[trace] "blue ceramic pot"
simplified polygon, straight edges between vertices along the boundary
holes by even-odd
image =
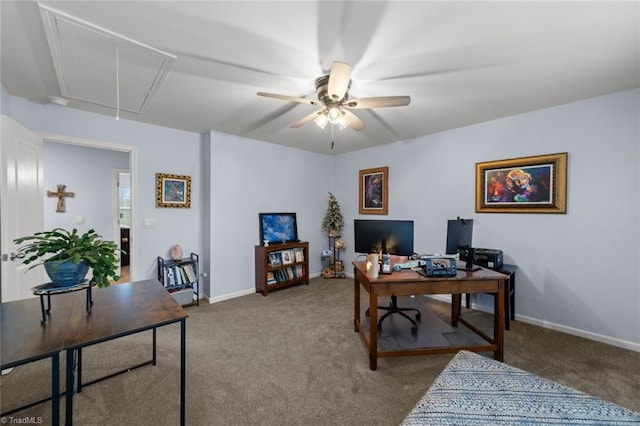
[[[86,260],[82,259],[79,263],[74,263],[69,260],[53,261],[44,262],[45,269],[52,283],[57,286],[62,287],[72,286],[80,283],[84,280],[89,268]]]

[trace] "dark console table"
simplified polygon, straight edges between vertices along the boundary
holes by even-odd
[[[506,282],[506,286],[504,294],[504,310],[505,320],[504,322],[506,331],[510,329],[510,320],[515,320],[515,293],[516,275],[517,265],[505,264],[499,268],[489,268],[508,276],[508,280]],[[466,293],[466,307],[470,308],[471,293]],[[494,297],[496,293],[488,293]]]

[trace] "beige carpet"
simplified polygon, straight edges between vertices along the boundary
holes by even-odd
[[[318,277],[308,286],[299,286],[272,292],[266,297],[254,294],[215,304],[187,308],[187,425],[398,425],[451,358],[452,354],[379,359],[377,371],[369,371],[367,356],[359,337],[353,330],[353,287],[350,279],[327,280]],[[640,354],[515,321],[505,333],[505,362],[640,412]],[[76,425],[177,425],[179,409],[179,326],[173,325],[158,329],[158,366],[144,367],[87,387],[74,398],[74,421]],[[151,332],[146,332],[87,348],[84,352],[84,381],[90,380],[145,360],[151,356]],[[16,369],[1,379],[1,407],[3,412],[47,395],[50,389],[50,362],[40,361]],[[449,305],[426,298],[400,299],[400,304],[418,304],[423,311],[423,322],[447,319]],[[391,343],[401,341],[411,331],[398,319],[392,319],[381,331]],[[35,417],[50,425],[50,402],[11,415],[15,418]],[[443,338],[457,341],[465,338],[464,331],[454,333],[441,321]],[[482,323],[491,324],[491,316],[477,311],[465,311],[466,315]]]

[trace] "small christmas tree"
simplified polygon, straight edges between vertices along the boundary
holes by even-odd
[[[339,234],[344,226],[344,220],[340,210],[340,207],[338,201],[332,193],[329,193],[328,206],[327,211],[322,223],[322,229],[326,231],[328,235]]]

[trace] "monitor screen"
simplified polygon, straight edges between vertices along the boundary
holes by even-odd
[[[409,220],[360,220],[356,219],[354,222],[354,249],[356,253],[366,253],[377,252],[381,250],[387,250],[391,254],[403,256],[410,256],[414,254],[414,222]]]
[[[259,213],[260,241],[261,244],[270,243],[276,243],[297,242],[298,240],[296,213]]]
[[[472,243],[473,219],[464,219],[458,218],[456,219],[448,220],[447,231],[446,250],[446,254],[457,254],[460,250],[460,249],[473,247]]]

